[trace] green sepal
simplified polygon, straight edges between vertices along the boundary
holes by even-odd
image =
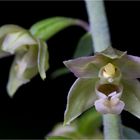
[[[21,85],[25,84],[30,81],[31,78],[37,74],[37,67],[36,63],[37,59],[37,48],[36,46],[32,46],[27,52],[23,52],[16,55],[13,62],[11,67],[10,70],[8,82],[7,87],[7,91],[10,97],[14,97],[13,96],[17,90]]]
[[[109,59],[108,58],[104,56],[99,54],[99,55],[92,56],[82,57],[81,57],[74,59],[66,61],[63,62],[68,69],[72,72],[73,72],[76,77],[85,78],[97,78],[98,76],[99,71],[101,67],[103,67],[108,61],[109,63]]]
[[[127,52],[123,52],[116,49],[110,46],[111,47],[109,47],[103,51],[96,54],[101,54],[111,59],[118,59],[124,56]]]
[[[125,106],[125,108],[124,109],[137,117],[140,118],[140,108],[139,110],[140,104],[140,93],[139,95],[140,89],[140,84],[138,80],[134,79],[122,79],[123,89],[124,87],[123,92],[121,99],[123,102],[124,100]]]
[[[122,58],[115,61],[114,60],[115,65],[119,67],[122,73],[122,76],[125,78],[134,79],[136,78],[140,78],[140,57],[129,55],[124,55]]]
[[[95,83],[96,83],[98,79],[96,78],[90,79],[82,78],[78,78],[73,85],[70,90],[68,94],[67,105],[64,118],[64,125],[69,124],[80,115],[85,111],[90,108],[94,106],[94,102],[97,98],[95,92]]]
[[[122,129],[123,139],[129,140],[130,139],[134,140],[135,139],[140,139],[140,133],[133,129],[125,126],[122,126]]]

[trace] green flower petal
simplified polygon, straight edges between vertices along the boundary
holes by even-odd
[[[89,79],[82,78],[78,78],[73,85],[70,90],[68,96],[67,103],[67,107],[65,113],[64,120],[64,124],[68,124],[76,118],[85,111],[94,105],[94,102],[96,99],[97,98],[95,92],[94,93],[95,89],[95,83],[96,83],[98,79],[97,78]]]
[[[64,62],[65,66],[71,70],[75,75],[76,77],[85,78],[97,78],[98,76],[99,71],[102,66],[104,66],[108,61],[109,63],[109,59],[106,57],[102,55],[94,55],[96,56],[82,57],[76,59],[65,61]]]
[[[40,40],[38,42],[38,68],[40,75],[42,79],[45,79],[46,77],[45,71],[49,68],[49,61],[48,63],[49,59],[49,55],[47,45],[46,43]]]
[[[105,56],[110,58],[111,59],[115,59],[120,58],[126,54],[126,52],[123,52],[111,47],[108,47],[108,48],[101,52],[100,52],[96,54],[101,54]]]
[[[122,139],[128,140],[132,139],[130,140],[139,140],[140,138],[140,133],[133,129],[125,126],[122,126],[122,135],[123,135]]]
[[[125,78],[131,78],[135,79],[136,78],[140,78],[140,57],[130,55],[126,55],[124,56],[120,59],[115,61],[116,64],[120,69],[122,73],[122,76]]]
[[[139,95],[140,91],[140,82],[139,84],[138,80],[123,79],[122,82],[122,83],[124,87],[124,91],[122,95],[122,100],[124,101],[125,105],[125,110],[126,110],[134,115],[139,118],[140,118],[140,108],[139,110],[140,104],[140,93]]]

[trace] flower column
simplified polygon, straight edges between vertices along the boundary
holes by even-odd
[[[102,0],[98,1],[92,1],[86,0],[87,10],[89,16],[89,20],[91,29],[92,36],[94,44],[94,48],[95,52],[100,52],[107,48],[107,47],[111,45],[110,37],[109,32],[109,30],[106,17],[103,1]],[[119,117],[118,115],[110,114],[105,114],[107,115],[103,115],[104,129],[104,136],[106,140],[113,139],[120,139],[119,124]]]

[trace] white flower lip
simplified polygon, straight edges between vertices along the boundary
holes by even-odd
[[[123,89],[122,85],[106,84],[100,84],[96,85],[95,91],[99,99],[95,101],[95,107],[97,111],[103,114],[108,114],[106,113],[115,114],[120,114],[122,111],[125,105],[123,101],[120,100],[122,93]]]

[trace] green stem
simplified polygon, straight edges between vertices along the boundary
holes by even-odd
[[[104,5],[103,1],[102,0],[98,1],[94,0],[86,0],[87,11],[88,13],[90,25],[90,30],[92,34],[92,38],[94,41],[94,45],[93,43],[94,49],[95,50],[93,51],[98,52],[102,51],[111,45],[109,30],[107,21],[106,16]]]
[[[84,0],[86,1],[87,10],[89,18],[90,25],[90,29],[92,34],[92,39],[94,43],[93,46],[95,48],[93,48],[95,52],[100,52],[102,51],[111,45],[109,30],[106,15],[103,0],[97,1]],[[107,140],[113,140],[111,139],[119,140],[120,138],[120,123],[121,123],[118,115],[108,114],[104,115],[103,114],[104,132],[104,139]]]
[[[121,136],[120,129],[120,122],[121,124],[120,120],[120,116],[118,115],[111,114],[107,114],[103,116],[104,130],[104,139],[107,140],[119,140]]]

